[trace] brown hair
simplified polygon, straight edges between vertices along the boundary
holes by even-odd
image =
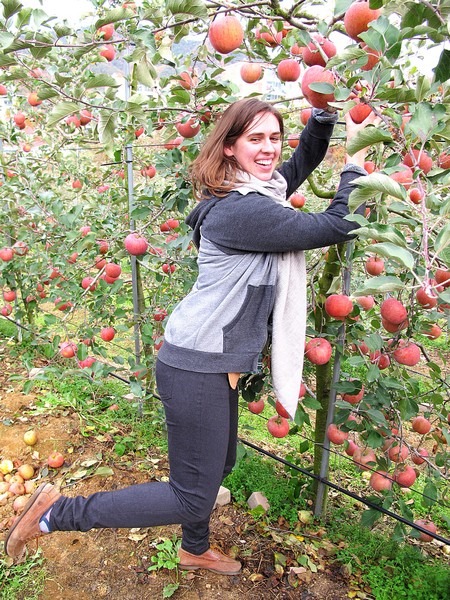
[[[274,106],[266,102],[253,98],[240,100],[230,105],[224,112],[203,145],[198,156],[191,165],[190,171],[194,194],[197,199],[203,199],[213,195],[222,197],[229,193],[235,186],[237,172],[240,168],[234,156],[228,157],[224,155],[224,148],[232,146],[236,141],[248,128],[256,116],[261,113],[272,113],[279,121],[281,136],[284,132],[282,115]]]

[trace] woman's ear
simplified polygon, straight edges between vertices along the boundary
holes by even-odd
[[[225,156],[230,157],[234,156],[234,153],[231,147],[229,147],[225,146],[223,151]]]

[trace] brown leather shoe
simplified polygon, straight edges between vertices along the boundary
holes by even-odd
[[[206,569],[215,573],[227,575],[236,575],[241,569],[241,564],[240,562],[229,557],[217,550],[208,549],[207,551],[200,555],[195,555],[180,548],[178,554],[180,561],[179,568],[186,570]]]
[[[27,542],[42,535],[39,526],[40,519],[58,499],[61,495],[54,486],[48,483],[44,483],[39,486],[35,492],[30,498],[19,517],[18,517],[9,531],[5,540],[5,551],[7,555],[15,559],[19,558],[24,554],[25,548]]]

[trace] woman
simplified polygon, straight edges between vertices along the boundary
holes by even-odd
[[[169,444],[170,481],[145,483],[110,492],[99,492],[86,497],[65,498],[50,484],[41,484],[9,532],[5,542],[6,553],[15,558],[22,556],[28,540],[49,532],[98,528],[128,528],[180,523],[182,527],[182,544],[179,551],[180,569],[204,569],[231,576],[239,572],[242,564],[209,546],[209,520],[221,482],[234,466],[236,449],[239,373],[256,371],[259,356],[267,340],[270,322],[273,340],[274,386],[291,415],[295,413],[300,378],[306,311],[305,271],[303,251],[345,241],[354,225],[343,218],[348,214],[347,203],[354,179],[364,174],[364,151],[347,160],[335,198],[323,213],[313,214],[301,213],[290,208],[287,199],[319,164],[325,155],[337,116],[333,110],[314,110],[292,157],[276,170],[282,151],[283,123],[281,115],[272,105],[256,99],[235,102],[224,112],[192,166],[192,179],[195,193],[201,200],[186,220],[193,229],[193,240],[198,249],[198,278],[192,290],[174,310],[167,323],[164,343],[159,353],[156,368],[157,387],[165,409]],[[285,357],[293,354],[288,335],[293,331],[300,344],[294,376],[286,390],[281,382]],[[368,123],[357,126],[347,119],[347,140]]]

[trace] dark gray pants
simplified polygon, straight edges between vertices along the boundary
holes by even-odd
[[[87,531],[93,528],[130,528],[155,526],[180,523],[182,527],[182,548],[194,554],[201,554],[209,548],[209,519],[220,485],[225,475],[231,471],[236,458],[238,403],[238,392],[230,387],[227,374],[208,374],[185,371],[168,366],[158,361],[156,369],[156,380],[159,394],[164,405],[168,432],[170,482],[152,482],[134,485],[115,491],[94,493],[86,498],[79,496],[74,498],[62,497],[54,504],[50,518],[50,530],[73,531]]]

